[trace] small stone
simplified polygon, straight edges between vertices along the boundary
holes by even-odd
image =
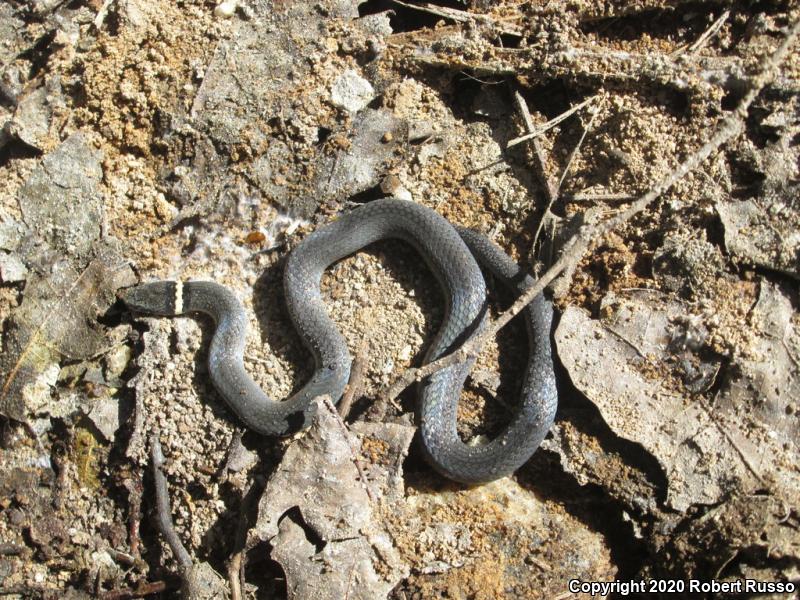
[[[127,345],[121,344],[108,351],[104,358],[106,379],[112,379],[121,375],[129,363],[132,357],[132,349]]]
[[[380,185],[381,190],[386,194],[391,195],[395,195],[396,191],[402,187],[402,183],[397,175],[389,174],[382,181]]]
[[[334,83],[331,90],[331,100],[334,105],[353,113],[357,112],[366,107],[375,95],[374,89],[370,83],[359,75],[357,72],[351,69],[346,71],[339,76]]]
[[[393,196],[398,199],[408,201],[412,201],[413,197],[410,191],[402,186],[396,190]]]
[[[17,254],[10,254],[0,253],[0,280],[4,283],[12,283],[24,281],[27,277],[28,270]]]
[[[382,140],[384,143],[388,143],[394,140],[392,132],[388,131],[382,136]]]
[[[214,10],[214,15],[219,18],[223,19],[227,19],[232,17],[235,13],[237,5],[236,1],[226,0],[217,5],[217,6]]]
[[[154,208],[157,215],[164,221],[170,221],[178,215],[178,209],[167,201],[163,193],[158,193],[154,202]]]
[[[409,142],[421,142],[431,137],[434,132],[433,124],[429,121],[425,120],[413,121],[409,123],[408,136]]]
[[[87,416],[107,441],[113,442],[115,434],[119,427],[119,405],[116,399],[109,397],[101,397],[95,402]]]

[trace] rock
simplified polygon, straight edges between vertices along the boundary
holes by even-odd
[[[4,253],[0,253],[0,282],[5,283],[15,283],[23,281],[26,279],[28,271],[25,265],[22,261],[19,256],[13,253],[8,254]]]
[[[367,106],[375,96],[375,91],[371,84],[363,78],[354,70],[347,70],[337,78],[332,87],[331,92],[331,100],[333,104],[351,113],[355,113],[361,110]]]
[[[106,397],[97,398],[87,416],[92,422],[103,436],[109,442],[113,442],[116,432],[119,428],[119,401],[115,398],[106,396]]]
[[[55,150],[44,157],[41,164],[31,173],[18,194],[19,203],[26,224],[55,249],[65,255],[76,258],[86,257],[101,233],[100,228],[103,217],[103,205],[99,187],[102,171],[101,165],[102,153],[95,149],[86,134],[79,132],[69,137]]]

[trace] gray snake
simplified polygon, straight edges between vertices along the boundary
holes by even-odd
[[[284,271],[284,287],[289,315],[300,337],[314,356],[316,369],[309,381],[288,400],[277,402],[269,398],[244,370],[243,359],[248,317],[231,291],[217,283],[200,281],[185,282],[159,281],[128,288],[120,295],[129,308],[138,312],[166,316],[195,312],[210,314],[216,324],[208,359],[210,378],[223,398],[249,428],[266,435],[284,436],[310,425],[315,397],[326,394],[337,403],[348,382],[351,360],[345,340],[330,318],[320,292],[321,277],[328,266],[378,240],[389,238],[401,239],[414,247],[434,274],[448,301],[443,322],[424,359],[427,363],[453,351],[484,327],[487,301],[484,279],[475,259],[505,285],[520,293],[534,282],[502,250],[481,235],[466,229],[456,228],[431,209],[406,200],[386,199],[376,200],[351,211],[310,234],[289,254]],[[461,390],[474,361],[456,364],[434,373],[421,383],[419,406],[419,432],[425,456],[433,467],[450,479],[471,484],[490,481],[511,474],[532,456],[554,421],[557,399],[550,340],[552,305],[540,294],[524,311],[529,347],[529,357],[522,385],[521,400],[513,420],[488,443],[466,444],[457,433],[457,409]]]

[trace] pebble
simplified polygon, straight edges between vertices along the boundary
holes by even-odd
[[[354,113],[366,107],[372,100],[375,96],[375,91],[371,84],[365,79],[360,76],[354,69],[347,70],[338,77],[331,88],[331,100],[333,104],[350,112]]]
[[[235,13],[237,4],[235,1],[225,0],[218,5],[214,10],[214,15],[219,18],[226,19],[231,18]]]
[[[0,280],[4,283],[11,283],[25,281],[28,271],[23,262],[16,254],[8,254],[0,253]]]
[[[106,371],[106,377],[111,378],[120,376],[129,363],[132,357],[132,350],[129,345],[122,344],[113,348],[105,355],[104,360]]]

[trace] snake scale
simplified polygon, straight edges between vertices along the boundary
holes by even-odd
[[[444,320],[426,355],[426,363],[451,352],[484,328],[486,319],[486,288],[478,262],[506,286],[519,293],[534,283],[500,248],[472,230],[457,228],[433,210],[413,202],[389,198],[370,202],[340,216],[307,236],[288,256],[284,273],[285,300],[294,326],[315,359],[316,369],[308,383],[286,401],[271,400],[244,370],[243,357],[248,319],[243,308],[231,291],[217,283],[202,281],[154,281],[123,290],[121,297],[130,309],[142,313],[165,316],[197,312],[209,314],[217,324],[209,352],[209,374],[218,392],[248,427],[262,434],[281,437],[311,425],[315,397],[326,394],[336,403],[341,397],[349,378],[351,359],[345,340],[329,316],[320,291],[321,276],[329,265],[381,239],[401,239],[415,248],[437,279],[447,301]],[[419,433],[425,457],[436,470],[450,479],[469,484],[486,482],[511,474],[532,456],[553,423],[558,402],[550,341],[552,305],[540,294],[524,311],[529,347],[529,356],[516,415],[495,438],[486,443],[468,444],[461,440],[457,431],[457,409],[461,391],[474,361],[456,364],[434,373],[420,384]]]

